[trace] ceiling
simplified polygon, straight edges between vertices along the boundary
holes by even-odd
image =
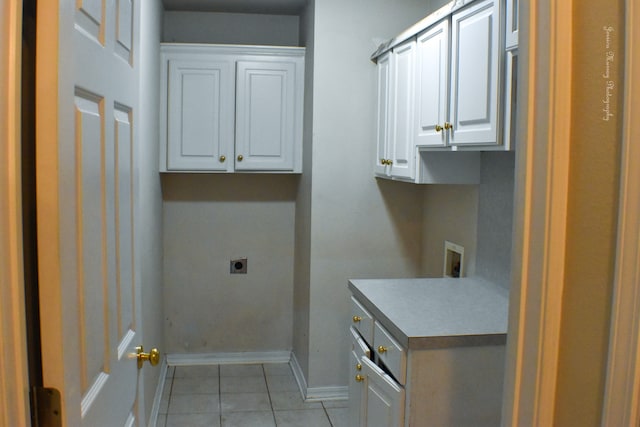
[[[166,11],[194,11],[213,12],[270,14],[281,15],[299,15],[308,0],[162,0]]]

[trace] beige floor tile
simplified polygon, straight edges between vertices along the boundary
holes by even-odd
[[[313,402],[305,403],[302,398],[299,392],[270,392],[273,410],[290,410],[313,409],[322,409],[322,405],[321,402]]]
[[[333,427],[351,427],[348,425],[349,419],[349,408],[330,408],[326,410]]]
[[[259,376],[232,376],[228,377],[222,376],[220,379],[220,389],[221,393],[258,393],[267,392],[266,382],[263,375]]]
[[[200,413],[196,414],[169,414],[167,417],[166,427],[220,427],[220,414]]]
[[[174,378],[171,393],[175,395],[180,394],[219,394],[219,377],[205,377],[201,378],[187,377],[183,378]]]
[[[231,412],[252,411],[271,411],[271,405],[268,393],[227,393],[221,395],[221,410],[223,414]]]
[[[266,376],[268,388],[270,392],[285,391],[299,391],[298,384],[293,376],[285,375],[278,376]]]
[[[263,365],[266,376],[272,376],[289,375],[293,376],[292,369],[288,363],[269,363]]]
[[[275,427],[274,414],[270,411],[263,411],[259,412],[239,412],[223,414],[222,419],[222,427]]]
[[[274,411],[275,418],[278,427],[332,427],[325,413],[324,409],[308,409],[305,410]]]
[[[212,377],[219,377],[219,365],[191,365],[189,366],[175,366],[174,378],[195,377],[195,378]]]
[[[239,376],[243,377],[250,376],[264,376],[263,368],[261,364],[234,364],[228,365],[222,364],[224,365],[220,365],[220,373],[221,377],[235,377]]]
[[[185,394],[183,395],[172,395],[169,404],[169,414],[180,414],[203,413],[220,413],[219,402],[219,395],[215,394]]]

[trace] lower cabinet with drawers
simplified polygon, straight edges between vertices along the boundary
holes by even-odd
[[[352,293],[352,324],[349,331],[351,340],[349,394],[349,426],[375,427],[470,426],[500,426],[506,331],[506,298],[498,292],[496,305],[504,307],[504,313],[490,313],[488,317],[503,318],[487,329],[482,324],[476,334],[463,328],[465,335],[451,334],[451,329],[441,324],[430,327],[421,322],[437,321],[449,322],[445,313],[464,315],[464,307],[448,307],[448,303],[458,306],[456,298],[450,299],[440,293],[441,303],[431,297],[431,304],[443,313],[437,313],[430,307],[425,308],[431,312],[426,314],[414,297],[398,297],[397,293],[391,292],[386,297],[378,291],[385,286],[378,286],[373,298],[367,298],[367,285],[375,285],[384,281],[357,280],[349,282]],[[426,286],[407,286],[411,289],[429,288],[431,283],[446,291],[446,287],[438,286],[439,282],[426,282]],[[462,324],[478,321],[472,317],[481,315],[482,310],[477,310]],[[384,305],[391,307],[390,313],[385,312]],[[383,307],[375,305],[376,297]],[[407,308],[415,302],[413,309]]]

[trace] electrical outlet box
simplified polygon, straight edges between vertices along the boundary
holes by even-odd
[[[230,274],[247,274],[247,258],[240,258],[236,259],[232,259],[230,262]]]
[[[446,240],[444,243],[444,269],[443,276],[457,278],[464,276],[464,247]]]

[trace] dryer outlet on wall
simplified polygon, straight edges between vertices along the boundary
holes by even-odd
[[[456,278],[463,277],[465,272],[464,257],[464,247],[446,240],[444,243],[444,267],[443,276]]]
[[[230,273],[233,274],[247,274],[247,258],[238,258],[236,259],[232,259],[230,262]]]

